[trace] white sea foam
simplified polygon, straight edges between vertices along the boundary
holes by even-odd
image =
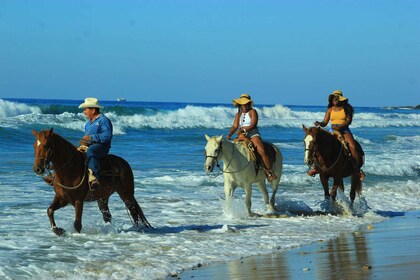
[[[14,117],[15,116],[26,114],[37,114],[41,113],[41,111],[38,107],[34,106],[30,106],[22,103],[7,101],[0,99],[0,118]]]
[[[157,111],[153,114],[149,113],[145,114],[123,115],[119,115],[113,111],[106,112],[106,114],[113,122],[116,134],[124,134],[126,129],[142,129],[146,128],[161,129],[177,129],[200,128],[225,129],[231,127],[233,118],[236,112],[235,108],[221,106],[209,107],[211,108],[191,105],[187,105],[186,107],[167,111]],[[84,115],[66,112],[58,114],[41,114],[40,108],[16,102],[4,101],[0,99],[0,118],[12,118],[10,123],[3,119],[0,124],[1,126],[10,127],[16,126],[16,121],[22,125],[30,123],[39,124],[43,124],[46,126],[59,126],[70,129],[80,130],[81,124],[84,120]],[[303,123],[307,126],[311,126],[315,120],[322,120],[324,116],[324,112],[297,111],[281,105],[277,105],[270,107],[256,107],[259,113],[260,120],[259,127],[288,127],[300,128]],[[409,126],[417,126],[420,122],[420,114],[382,113],[367,113],[363,112],[357,114],[352,124],[352,128],[370,127]]]
[[[303,132],[300,127],[302,122],[311,124],[315,119],[322,119],[324,112],[300,111],[281,106],[257,108],[265,126],[264,135],[274,139],[283,152],[284,164],[280,187],[276,197],[277,215],[269,216],[261,194],[255,186],[252,195],[252,210],[264,216],[249,217],[246,213],[244,189],[236,188],[230,207],[226,203],[223,187],[223,175],[216,177],[206,175],[203,169],[204,131],[208,129],[225,129],[230,126],[236,109],[226,106],[204,107],[191,105],[184,108],[172,110],[156,110],[143,114],[121,115],[112,111],[105,112],[113,122],[119,139],[111,149],[128,160],[133,169],[135,180],[135,195],[146,216],[155,229],[134,228],[123,203],[116,193],[111,197],[109,204],[113,219],[112,224],[105,224],[96,202],[84,204],[82,233],[76,233],[73,226],[74,208],[70,205],[55,212],[57,225],[66,229],[66,236],[59,238],[52,233],[46,211],[53,199],[54,191],[32,172],[31,167],[33,160],[32,138],[27,140],[28,128],[35,126],[58,126],[67,134],[82,133],[86,117],[81,113],[62,112],[55,114],[43,114],[37,111],[10,115],[0,119],[0,164],[4,167],[0,170],[2,197],[0,208],[0,278],[9,279],[160,279],[183,270],[215,262],[222,262],[254,255],[267,254],[336,237],[342,232],[352,232],[368,224],[375,223],[410,210],[418,210],[420,204],[419,161],[419,144],[418,125],[411,127],[419,117],[402,117],[394,113],[356,113],[366,119],[358,124],[366,126],[389,122],[384,130],[380,125],[372,131],[355,135],[366,152],[365,176],[362,195],[357,197],[352,208],[349,201],[350,181],[344,178],[345,189],[343,193],[339,192],[337,204],[325,199],[319,176],[313,178],[306,175],[307,167],[303,162]],[[20,139],[11,150],[8,142],[11,133]]]

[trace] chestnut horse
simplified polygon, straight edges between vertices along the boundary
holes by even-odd
[[[109,210],[108,205],[109,198],[112,193],[117,192],[130,212],[134,225],[138,227],[139,219],[146,228],[151,227],[134,196],[134,180],[132,171],[130,165],[123,159],[114,155],[108,155],[102,163],[101,178],[101,187],[95,191],[90,191],[88,184],[88,174],[85,154],[78,151],[76,147],[59,135],[53,132],[52,127],[51,130],[43,130],[38,133],[33,129],[32,132],[36,138],[34,145],[35,157],[33,169],[36,174],[42,176],[45,181],[53,186],[55,192],[55,196],[47,212],[53,232],[58,235],[64,234],[64,229],[57,227],[54,218],[54,212],[70,203],[75,207],[75,217],[74,226],[77,232],[80,232],[82,228],[82,219],[83,205],[84,201],[98,201],[98,205],[105,222],[110,222],[112,217]],[[49,176],[43,176],[48,172]]]
[[[315,165],[319,172],[320,178],[324,191],[324,195],[326,199],[331,197],[334,201],[336,198],[337,188],[344,190],[343,178],[351,176],[351,183],[350,198],[352,205],[354,201],[356,194],[361,195],[362,185],[358,172],[353,166],[351,158],[341,142],[337,138],[327,131],[318,127],[313,127],[307,128],[303,125],[302,127],[306,134],[304,139],[305,147],[305,151],[304,162],[310,167]],[[328,181],[331,176],[334,179],[333,186],[330,193]],[[359,143],[356,140],[356,143],[362,156],[360,158],[364,155]]]

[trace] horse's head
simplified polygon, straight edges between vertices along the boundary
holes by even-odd
[[[38,175],[44,174],[51,160],[52,152],[52,140],[53,130],[52,128],[49,130],[43,130],[38,133],[33,129],[32,132],[36,139],[34,143],[34,148],[35,156],[33,168],[34,172]]]
[[[204,168],[207,173],[212,172],[213,172],[214,167],[218,164],[219,156],[221,155],[222,151],[222,141],[223,135],[218,137],[214,136],[215,137],[210,137],[207,135],[205,135],[207,142],[205,149],[205,157],[206,155],[205,161]]]
[[[308,166],[312,166],[312,165],[314,161],[314,153],[316,145],[316,139],[320,128],[318,127],[314,127],[306,128],[306,126],[302,125],[302,127],[305,132],[304,142],[305,146],[304,159],[304,163],[308,165]]]

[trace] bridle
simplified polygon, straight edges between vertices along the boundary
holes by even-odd
[[[313,165],[319,168],[324,173],[325,173],[332,169],[337,164],[341,157],[343,148],[343,144],[340,144],[340,150],[337,158],[333,164],[330,167],[324,168],[319,164],[317,158],[316,154],[318,153],[317,150],[318,144],[313,142],[315,140],[312,140],[313,147],[311,150],[310,148],[306,148],[306,144],[304,152],[308,151],[309,152],[307,153],[312,155],[313,163]],[[311,169],[311,165],[308,163],[307,163],[309,170]],[[313,137],[314,139],[316,138],[314,137]],[[312,149],[312,153],[311,152]]]
[[[226,170],[222,170],[221,166],[220,166],[218,158],[220,153],[222,153],[222,141],[221,141],[217,150],[217,151],[216,155],[212,156],[205,154],[206,160],[208,159],[206,158],[211,158],[217,163],[214,165],[218,167],[218,171],[216,175],[212,175],[208,174],[208,176],[212,176],[214,178],[220,175],[220,173],[225,173],[230,174],[237,173],[243,170],[248,167],[249,163],[249,161],[247,165],[240,169],[235,171],[224,171],[227,170],[233,160],[235,152],[235,148],[233,144],[232,147],[232,155],[230,160],[227,164],[225,168],[224,169]]]
[[[47,142],[49,145],[46,156],[42,157],[35,157],[35,160],[44,160],[43,169],[44,167],[44,173],[38,176],[42,176],[45,180],[45,178],[52,178],[51,183],[49,184],[53,185],[56,177],[55,174],[62,169],[73,160],[74,156],[77,152],[77,150],[74,150],[70,158],[63,164],[58,168],[55,168],[52,164],[51,160],[53,157],[53,149],[55,142],[53,140],[52,133],[49,137]],[[64,185],[57,181],[56,180],[57,185],[58,185],[66,189],[76,189],[81,186],[85,179],[86,175],[86,168],[84,168],[84,172],[83,177],[78,185],[74,186],[68,186]],[[54,172],[51,171],[54,170]]]

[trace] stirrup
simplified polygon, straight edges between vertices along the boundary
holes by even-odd
[[[95,191],[99,189],[101,186],[98,180],[96,178],[95,180],[88,182],[89,188],[91,191]]]
[[[268,181],[271,182],[276,179],[277,179],[277,176],[272,172],[270,171],[272,170],[270,170],[266,172],[266,176]]]

